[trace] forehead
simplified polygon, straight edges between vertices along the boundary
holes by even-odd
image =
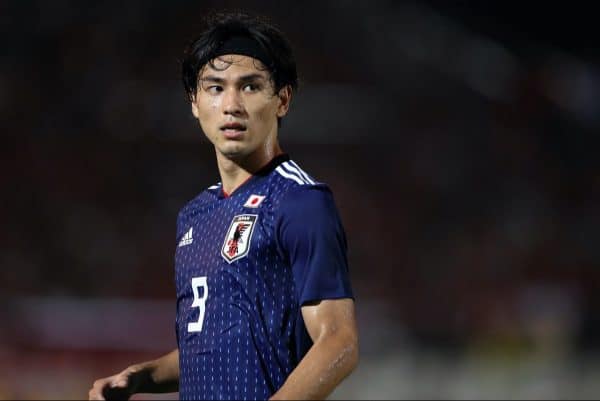
[[[257,74],[268,80],[269,72],[260,60],[244,55],[230,54],[219,56],[212,60],[203,67],[200,73],[200,79],[206,75],[216,76],[222,78],[226,78],[235,79],[236,77],[251,74]]]

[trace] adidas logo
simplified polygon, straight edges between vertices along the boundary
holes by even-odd
[[[190,228],[186,234],[182,237],[178,245],[178,247],[180,247],[188,245],[192,243],[193,241],[192,232],[193,234],[193,227],[190,227]]]

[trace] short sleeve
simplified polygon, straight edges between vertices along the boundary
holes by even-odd
[[[288,258],[292,269],[298,299],[301,306],[313,301],[328,299],[354,298],[350,283],[347,259],[347,243],[345,234],[331,191],[324,185],[316,186],[303,186],[291,191],[285,198],[281,208],[278,233],[280,246],[284,255]]]

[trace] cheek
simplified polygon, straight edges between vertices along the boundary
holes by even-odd
[[[218,112],[220,105],[220,99],[210,98],[198,103],[197,107],[198,111],[198,118],[201,124],[203,123],[207,123],[214,119],[218,116]]]
[[[276,114],[277,110],[276,104],[272,102],[262,102],[261,104],[257,104],[252,113],[256,116],[256,119],[262,123],[267,123],[272,120],[276,120],[277,116]]]
[[[208,108],[209,107],[211,109],[218,109],[220,106],[221,105],[222,97],[218,96],[213,96],[215,97],[209,97],[206,102]]]
[[[220,107],[220,97],[211,97],[206,99],[202,102],[202,106],[205,111],[205,114],[214,114],[216,110]]]

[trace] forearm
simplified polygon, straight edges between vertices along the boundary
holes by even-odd
[[[142,363],[137,365],[140,373],[139,381],[135,387],[135,393],[161,393],[178,391],[179,377],[179,352],[177,349],[169,353],[158,359]]]
[[[282,400],[286,399],[295,400],[301,399],[308,400],[325,399],[345,377],[349,375],[358,363],[358,345],[356,337],[351,334],[339,334],[326,336],[315,343],[299,364],[292,372],[284,384],[270,399],[275,400]]]

